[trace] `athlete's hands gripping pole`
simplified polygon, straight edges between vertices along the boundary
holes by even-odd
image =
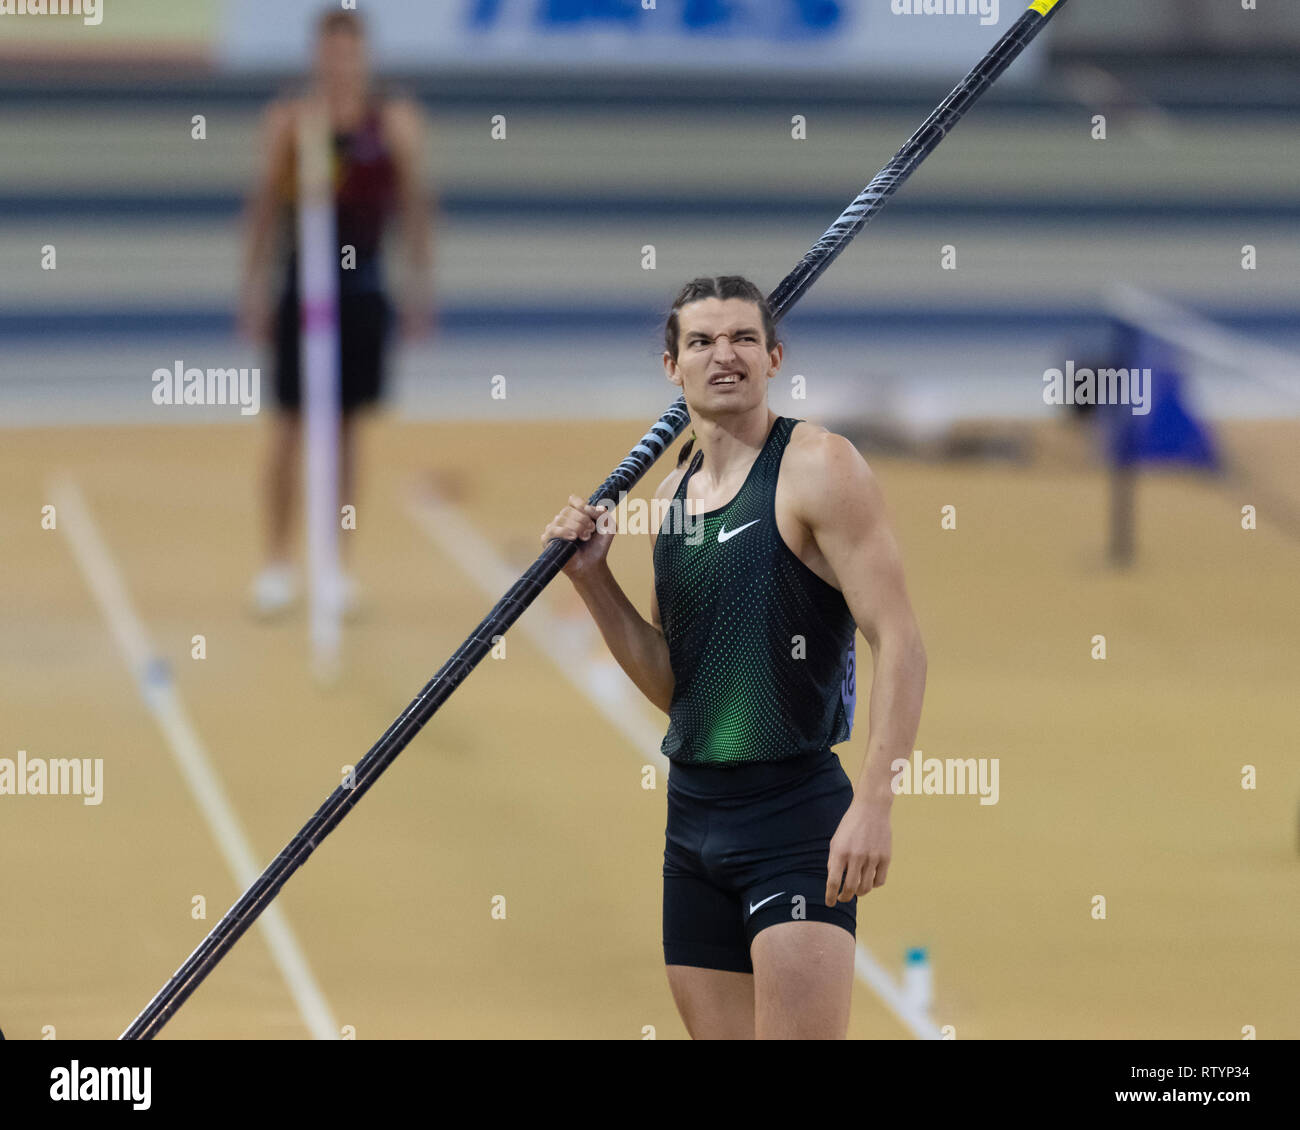
[[[570,495],[568,503],[547,526],[541,538],[543,547],[556,538],[578,542],[578,547],[563,567],[563,571],[575,584],[580,580],[590,576],[604,565],[614,534],[613,515],[607,507],[594,505],[575,495]]]

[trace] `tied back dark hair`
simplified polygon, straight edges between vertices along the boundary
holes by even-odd
[[[678,356],[680,331],[679,316],[682,307],[691,303],[710,298],[725,300],[735,298],[751,302],[758,306],[762,320],[765,347],[769,352],[778,341],[775,323],[765,295],[752,281],[738,274],[712,277],[698,277],[686,283],[675,297],[665,325],[665,349],[675,362]],[[677,466],[681,466],[689,456],[695,441],[693,433],[680,452],[677,461]]]

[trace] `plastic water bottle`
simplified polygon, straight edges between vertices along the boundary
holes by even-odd
[[[924,1012],[930,1008],[933,993],[932,972],[927,950],[922,947],[915,947],[908,950],[906,956],[903,983],[903,992],[906,997],[915,1007]]]

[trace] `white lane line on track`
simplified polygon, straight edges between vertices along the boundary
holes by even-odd
[[[77,483],[64,474],[49,483],[60,529],[66,534],[74,556],[147,707],[160,728],[177,765],[216,842],[225,863],[240,890],[246,890],[261,874],[252,848],[173,683],[164,660],[154,651],[113,559],[96,526]],[[282,910],[272,903],[257,921],[308,1030],[315,1039],[338,1039],[340,1029]]]

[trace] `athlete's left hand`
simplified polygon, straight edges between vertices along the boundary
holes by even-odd
[[[837,901],[846,902],[857,896],[864,896],[876,887],[883,886],[890,861],[891,851],[890,809],[888,803],[876,804],[855,798],[843,817],[830,843],[826,904],[830,908]]]

